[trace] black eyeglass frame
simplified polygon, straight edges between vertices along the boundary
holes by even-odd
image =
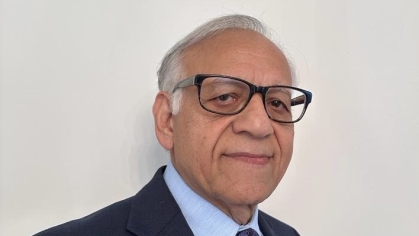
[[[263,103],[266,113],[270,119],[280,123],[296,123],[302,119],[308,107],[312,100],[312,92],[300,88],[289,86],[282,85],[262,86],[257,86],[249,82],[239,78],[230,76],[214,74],[198,74],[187,78],[183,80],[176,85],[172,91],[173,94],[177,89],[191,86],[195,85],[198,89],[198,96],[199,102],[202,108],[208,111],[216,114],[225,115],[234,115],[239,113],[243,111],[247,106],[251,99],[255,93],[260,93],[262,96]],[[242,82],[248,85],[250,89],[249,92],[249,96],[243,107],[237,111],[230,113],[222,113],[211,110],[205,107],[201,102],[201,87],[204,79],[214,77],[225,78],[230,79]],[[284,88],[293,89],[299,91],[303,93],[306,99],[297,99],[302,96],[293,99],[291,106],[298,105],[304,103],[304,107],[300,115],[296,120],[290,121],[285,121],[279,120],[272,118],[267,109],[265,100],[266,94],[270,88]]]

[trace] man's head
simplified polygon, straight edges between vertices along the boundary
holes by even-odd
[[[244,15],[228,15],[214,19],[200,26],[177,43],[168,51],[163,59],[158,72],[158,83],[160,91],[167,91],[171,96],[171,103],[174,113],[176,114],[179,108],[182,91],[179,90],[172,94],[172,92],[177,82],[185,78],[186,74],[183,61],[184,53],[189,47],[198,43],[207,38],[229,29],[238,29],[249,30],[257,32],[269,39],[272,40],[270,32],[264,24],[258,20],[252,17]],[[293,74],[293,84],[295,81],[294,71],[291,65],[290,69]]]
[[[157,95],[153,110],[155,118],[156,136],[163,147],[170,151],[173,164],[186,183],[197,193],[240,223],[246,223],[257,204],[266,199],[275,189],[285,172],[292,157],[294,130],[293,123],[285,123],[272,120],[273,111],[268,115],[271,95],[255,93],[241,112],[233,115],[224,115],[211,112],[203,108],[210,108],[217,111],[224,111],[229,101],[237,101],[236,97],[239,92],[208,99],[211,103],[215,102],[216,106],[202,104],[204,94],[198,94],[198,85],[175,89],[179,81],[198,74],[215,74],[235,77],[259,86],[283,85],[292,86],[292,73],[286,57],[276,45],[266,37],[265,29],[261,23],[251,17],[235,15],[216,19],[197,29],[176,45],[166,56],[159,71],[159,86],[162,91]],[[217,91],[219,87],[213,83],[212,87],[207,87],[205,91]],[[277,91],[289,91],[285,87]]]

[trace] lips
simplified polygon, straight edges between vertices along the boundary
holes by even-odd
[[[232,152],[230,153],[225,153],[224,156],[234,159],[238,161],[241,161],[246,163],[259,165],[263,165],[267,164],[272,156],[273,155],[261,154],[252,153],[244,152]]]

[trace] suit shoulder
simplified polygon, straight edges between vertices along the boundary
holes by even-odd
[[[266,224],[274,233],[277,232],[281,232],[281,235],[288,236],[299,236],[298,232],[292,227],[284,222],[280,221],[264,212],[259,210],[259,222],[260,226]]]
[[[130,210],[131,201],[132,197],[124,200],[120,201],[101,209],[93,213],[82,218],[65,223],[48,229],[38,233],[33,236],[71,236],[75,235],[79,236],[96,235],[106,236],[117,235],[132,235],[126,229],[126,225]]]

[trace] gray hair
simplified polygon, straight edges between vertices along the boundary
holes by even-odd
[[[238,29],[251,30],[261,34],[272,41],[273,41],[271,34],[268,31],[266,26],[258,20],[250,16],[244,15],[238,15],[229,15],[216,18],[200,26],[177,43],[168,51],[162,61],[159,69],[157,73],[158,75],[158,83],[160,91],[164,91],[170,93],[172,113],[176,115],[179,110],[182,97],[182,93],[180,89],[173,92],[176,83],[186,76],[182,61],[183,59],[184,53],[189,47],[221,32],[230,29]]]

